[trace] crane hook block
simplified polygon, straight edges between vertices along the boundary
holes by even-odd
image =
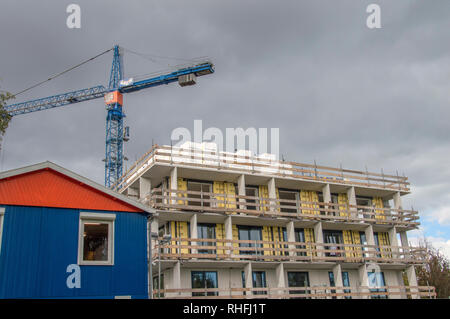
[[[122,106],[123,104],[123,94],[118,91],[115,91],[105,94],[104,98],[106,105],[116,104],[116,103]]]

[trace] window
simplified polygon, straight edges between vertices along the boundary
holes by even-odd
[[[2,240],[2,236],[4,220],[5,208],[0,207],[0,252],[1,254]]]
[[[334,276],[334,274],[331,270],[329,273],[328,271],[330,285],[331,287],[335,287],[336,286]],[[331,290],[332,295],[333,294],[336,293],[336,290]],[[332,296],[332,299],[336,299],[337,298],[336,296]]]
[[[338,212],[339,210],[339,206],[335,205],[333,205],[328,208],[332,208],[334,210],[338,210],[336,211],[329,212],[330,215],[335,216],[339,216],[340,213]],[[332,194],[331,195],[331,203],[335,204],[339,204],[338,195]]]
[[[308,272],[288,272],[288,287],[309,287],[309,277]],[[307,290],[290,290],[289,294],[306,294],[310,292]]]
[[[368,272],[368,275],[369,287],[374,287],[374,289],[370,289],[370,292],[375,293],[382,292],[386,292],[386,288],[379,288],[385,286],[385,282],[384,273],[382,272]],[[370,297],[373,299],[386,299],[389,297],[386,295],[381,294],[377,294]]]
[[[304,229],[295,229],[294,231],[295,237],[295,241],[304,243],[305,241]],[[305,256],[307,255],[306,251],[298,251],[297,254],[297,256]],[[296,245],[295,249],[306,249],[306,246],[304,245]]]
[[[197,234],[199,239],[216,239],[216,234],[215,230],[216,226],[215,224],[198,224],[197,227]],[[203,254],[215,254],[214,250],[210,249],[200,249],[199,248],[198,253]],[[214,242],[198,242],[197,244],[200,246],[214,246],[217,244]]]
[[[360,237],[360,241],[361,245],[364,245],[363,250],[364,251],[368,251],[368,247],[367,246],[368,244],[365,232],[360,231],[359,233]],[[369,254],[367,253],[363,253],[364,258],[365,257],[369,257]]]
[[[192,271],[191,275],[192,289],[218,288],[217,272],[213,271]],[[192,292],[192,296],[217,296],[219,292]]]
[[[253,271],[252,274],[253,288],[266,288],[266,275],[265,271]],[[267,294],[267,291],[254,291],[253,294],[256,295],[263,295]]]
[[[280,205],[284,207],[281,208],[281,212],[292,213],[297,213],[297,208],[299,197],[299,196],[298,192],[291,191],[279,190],[279,195]],[[292,206],[294,208],[288,208]]]
[[[324,230],[323,232],[324,240],[326,244],[342,244],[343,242],[343,238],[342,231],[332,230]],[[327,245],[325,249],[331,251],[340,249],[340,245]],[[341,256],[341,253],[331,252],[327,252],[326,255],[328,257],[332,256],[335,257]]]
[[[343,286],[346,287],[350,287],[350,284],[349,275],[347,271],[343,272],[342,271],[342,276]],[[344,289],[344,293],[349,293],[352,291],[349,289]],[[345,299],[352,299],[352,297],[350,296],[345,296]]]
[[[83,265],[114,265],[114,226],[115,214],[97,213],[84,213],[80,213],[79,232],[78,264]]]
[[[210,201],[211,197],[210,194],[212,191],[212,185],[209,183],[196,182],[188,181],[186,190],[196,192],[188,195],[191,200],[187,202],[189,206],[193,206],[210,207],[211,205]]]
[[[370,198],[356,196],[356,204],[359,206],[365,206],[368,208],[358,208],[358,214],[360,218],[370,219],[375,217],[374,216],[369,214],[369,213],[373,213],[372,206],[372,199]]]
[[[262,232],[261,227],[253,226],[242,226],[238,225],[238,232],[239,240],[243,240],[260,241],[262,240]],[[259,243],[239,243],[239,247],[252,247],[261,248],[263,244]],[[240,254],[244,254],[253,255],[262,254],[262,251],[258,252],[256,248],[255,250],[244,251],[240,250]]]
[[[153,279],[153,290],[157,290],[157,293],[153,296],[157,298],[162,297],[162,298],[164,297],[164,293],[160,293],[159,290],[159,288],[162,290],[164,289],[164,276],[162,273],[160,277],[161,279],[160,283],[161,282],[160,286],[159,286],[158,281],[158,276],[154,276]]]
[[[254,187],[246,187],[245,190],[245,196],[253,197],[250,199],[246,199],[247,207],[248,210],[259,210],[259,209],[256,205],[258,194],[258,188]],[[255,205],[249,205],[252,204],[253,204]]]

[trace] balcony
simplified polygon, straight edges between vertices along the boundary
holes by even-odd
[[[271,241],[237,240],[215,239],[173,238],[171,242],[166,244],[155,245],[153,258],[164,260],[187,260],[250,261],[295,262],[315,262],[374,263],[397,264],[424,264],[426,253],[424,248],[392,246],[359,245],[355,244],[334,244],[303,242]],[[158,249],[161,250],[158,256]]]
[[[130,168],[111,188],[118,190],[125,188],[137,180],[149,168],[157,164],[170,166],[174,165],[200,169],[227,171],[242,174],[257,174],[267,176],[329,183],[352,186],[371,187],[387,190],[406,192],[410,192],[408,178],[403,176],[353,170],[301,163],[275,160],[260,156],[246,156],[235,153],[222,152],[198,149],[155,145]]]
[[[416,228],[420,223],[418,222],[419,216],[417,211],[411,210],[388,208],[377,208],[373,206],[367,206],[304,201],[298,200],[287,200],[283,199],[223,194],[208,192],[186,191],[158,188],[154,188],[149,196],[144,199],[145,203],[156,209],[216,213],[228,215],[235,215],[260,216],[279,218],[295,218],[301,220],[315,220],[339,222],[390,225],[408,228]]]
[[[435,288],[431,286],[394,286],[372,287],[334,287],[312,286],[309,287],[271,288],[216,288],[194,289],[189,288],[153,290],[154,298],[175,299],[251,299],[255,298],[260,299],[289,299],[293,298],[298,299],[334,299],[349,298],[364,299],[362,298],[383,299],[400,298],[407,299],[411,298],[434,299],[436,298]],[[197,296],[191,296],[194,292]],[[201,296],[197,295],[204,294]]]

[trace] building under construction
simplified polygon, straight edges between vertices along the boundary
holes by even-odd
[[[269,156],[252,156],[245,151],[233,153],[219,152],[202,144],[188,143],[181,147],[155,146],[131,167],[115,187],[120,192],[156,209],[157,214],[151,221],[153,265],[153,296],[157,298],[436,298],[434,287],[418,286],[414,267],[424,262],[425,250],[408,245],[407,232],[419,226],[419,212],[402,208],[402,196],[411,193],[407,177],[274,160]]]

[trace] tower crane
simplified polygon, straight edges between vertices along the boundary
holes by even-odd
[[[105,166],[105,187],[112,187],[119,179],[123,173],[123,142],[127,140],[129,135],[128,128],[123,128],[123,119],[125,115],[123,111],[123,94],[137,91],[153,87],[178,81],[180,86],[196,85],[196,77],[214,73],[214,67],[212,63],[206,60],[191,66],[183,67],[171,72],[147,78],[137,81],[123,79],[123,59],[122,48],[116,45],[112,48],[104,52],[113,51],[113,61],[109,80],[109,84],[107,88],[101,85],[20,103],[8,105],[4,108],[13,117],[19,115],[35,112],[82,102],[99,98],[104,98],[107,112],[106,121]]]

